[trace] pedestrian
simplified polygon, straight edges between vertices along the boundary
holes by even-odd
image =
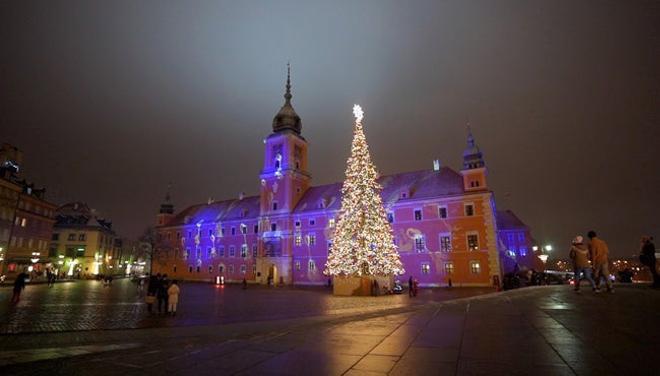
[[[375,296],[379,296],[380,290],[379,292],[380,288],[378,281],[375,278],[374,281],[374,294]]]
[[[145,297],[145,301],[147,305],[148,312],[150,313],[152,312],[153,304],[155,303],[157,294],[159,289],[160,279],[160,273],[155,276],[150,276],[148,285],[147,290],[147,296]]]
[[[589,249],[592,259],[595,276],[596,288],[596,292],[600,292],[600,279],[604,277],[608,292],[612,293],[614,292],[610,278],[609,267],[609,250],[607,244],[597,236],[596,232],[592,230],[587,233],[590,240]]]
[[[416,279],[414,279],[413,284],[413,296],[416,297],[418,293],[419,281]]]
[[[167,274],[164,274],[161,278],[158,287],[157,293],[156,295],[158,303],[158,313],[164,312],[165,313],[167,312],[168,304],[167,299],[168,301],[168,294],[167,292],[169,285],[167,278]]]
[[[167,312],[173,316],[176,316],[177,307],[180,291],[177,280],[173,280],[171,284],[167,290],[168,298],[167,300],[168,302]]]
[[[574,277],[574,290],[579,293],[580,289],[581,275],[584,274],[584,278],[590,282],[593,291],[596,292],[596,285],[592,277],[591,266],[589,262],[589,251],[583,243],[583,236],[577,236],[573,239],[569,254],[569,256],[573,263]]]
[[[247,282],[245,276],[242,281],[242,287],[244,290],[247,289]]]
[[[414,277],[410,276],[408,281],[409,291],[409,297],[412,297],[413,295],[413,278]]]
[[[26,283],[25,281],[28,277],[27,273],[25,273],[25,269],[24,271],[18,274],[15,281],[14,282],[13,295],[11,301],[12,303],[17,304],[20,300],[20,296],[22,291],[25,289]]]
[[[643,236],[641,242],[641,248],[640,259],[641,263],[649,268],[653,278],[652,288],[660,288],[660,277],[657,271],[656,260],[655,251],[656,253],[654,242],[653,244],[652,238],[648,236]]]

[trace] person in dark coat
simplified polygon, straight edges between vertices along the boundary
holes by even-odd
[[[158,313],[161,313],[161,306],[163,312],[166,313],[168,308],[168,295],[167,291],[169,287],[169,282],[167,278],[167,274],[164,274],[160,280],[160,282],[158,285],[157,295],[158,307]]]
[[[413,295],[413,287],[414,289],[413,281],[413,277],[411,276],[410,275],[408,283],[409,289],[409,297],[412,297]]]
[[[653,283],[652,287],[656,288],[660,288],[660,277],[657,271],[656,263],[655,248],[652,238],[648,236],[643,236],[641,244],[641,255],[640,257],[643,264],[649,268],[653,278]]]
[[[157,293],[159,289],[160,279],[160,274],[154,276],[150,276],[148,285],[147,290],[147,296],[145,299],[147,303],[147,308],[149,313],[153,312],[152,311],[153,304],[156,298]]]
[[[21,293],[25,287],[26,283],[25,281],[28,277],[24,270],[23,272],[19,273],[14,282],[13,295],[11,301],[12,303],[16,304],[19,302]]]

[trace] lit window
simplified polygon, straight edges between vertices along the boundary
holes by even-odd
[[[443,218],[447,218],[447,208],[445,207],[439,207],[439,217],[445,219]]]
[[[330,218],[328,221],[328,227],[333,228],[334,228],[335,224],[335,220],[334,218]]]
[[[422,235],[417,235],[419,236],[415,237],[415,250],[419,253],[424,252],[425,250],[425,237]]]
[[[302,241],[302,236],[300,235],[296,235],[295,238],[295,244],[296,246],[300,246]]]
[[[473,216],[474,214],[474,205],[472,204],[465,204],[464,208],[465,210],[465,215],[468,216]]]
[[[308,265],[308,270],[313,272],[314,271],[316,270],[316,266],[314,261],[313,260],[309,260]]]
[[[72,233],[71,232],[68,236],[68,240],[71,241],[75,241],[76,237],[76,234]]]
[[[257,244],[253,244],[252,249],[252,251],[253,257],[257,257],[258,255],[258,249]]]
[[[428,263],[422,263],[421,266],[421,273],[424,274],[429,274],[430,272],[430,264]]]
[[[394,213],[390,212],[387,213],[387,218],[389,223],[393,223],[394,221]]]
[[[248,245],[246,244],[242,244],[241,247],[241,256],[242,258],[246,258],[247,257],[248,249]]]
[[[451,241],[451,236],[448,234],[443,234],[441,235],[440,236],[440,250],[444,252],[448,252],[452,250]]]
[[[525,247],[520,247],[519,250],[519,255],[523,257],[527,255],[527,248]]]
[[[229,249],[229,257],[235,257],[235,248],[234,246],[230,246]]]
[[[301,269],[301,265],[300,261],[295,261],[295,269],[298,271],[302,270]]]
[[[470,264],[470,270],[472,274],[479,274],[481,271],[480,263],[477,261],[471,261]]]
[[[454,270],[454,266],[452,262],[448,262],[444,264],[445,273],[449,275],[453,274]]]
[[[418,209],[414,211],[414,217],[415,221],[418,221],[422,220],[422,210],[420,209]]]
[[[246,225],[242,225],[240,226],[241,230],[242,235],[243,234],[247,234],[247,227]]]
[[[308,234],[307,239],[308,241],[308,245],[312,246],[315,245],[316,241],[316,237],[315,234]]]
[[[21,227],[26,227],[27,221],[27,219],[26,218],[22,218],[21,221]]]
[[[472,251],[476,251],[479,250],[479,245],[478,234],[468,234],[467,237],[468,250]]]

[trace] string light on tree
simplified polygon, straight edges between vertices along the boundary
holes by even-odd
[[[351,155],[347,161],[346,176],[342,189],[342,203],[335,227],[332,245],[324,273],[329,275],[348,276],[382,276],[403,274],[404,271],[397,248],[393,240],[392,230],[387,218],[380,194],[382,189],[377,180],[378,174],[371,159],[362,124],[364,113],[360,105],[355,105],[352,110],[355,117],[354,136],[351,147]]]

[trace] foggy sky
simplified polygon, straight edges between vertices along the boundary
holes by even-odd
[[[383,174],[432,168],[432,159],[459,170],[465,141],[465,125],[469,122],[489,168],[489,185],[495,192],[498,209],[511,209],[532,227],[533,236],[543,243],[551,242],[564,258],[571,238],[594,228],[618,256],[636,253],[640,234],[660,235],[660,131],[660,6],[654,1],[381,1],[309,2],[95,1],[37,2],[0,2],[0,141],[8,141],[26,152],[23,168],[28,178],[47,188],[50,199],[60,204],[82,199],[112,221],[121,235],[135,237],[153,221],[169,181],[176,210],[212,198],[225,199],[258,192],[264,139],[271,131],[271,120],[281,106],[287,60],[292,64],[293,105],[303,121],[303,135],[309,142],[310,168],[315,185],[342,180],[352,134],[351,105],[359,102],[365,110],[365,129],[374,161]]]

